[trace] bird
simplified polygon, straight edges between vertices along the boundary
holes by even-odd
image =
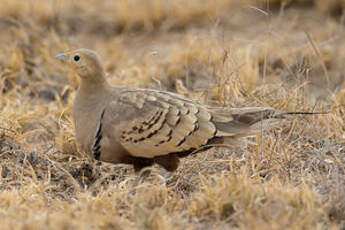
[[[177,94],[167,91],[143,88],[132,88],[110,85],[106,78],[106,71],[99,55],[93,50],[83,48],[59,54],[55,57],[65,64],[80,77],[80,83],[73,103],[73,113],[76,141],[81,150],[96,160],[116,164],[132,164],[136,173],[146,167],[157,164],[171,172],[175,171],[179,166],[180,158],[187,156],[192,153],[199,152],[213,145],[224,143],[255,134],[261,121],[282,118],[289,114],[316,114],[307,112],[282,112],[269,107],[254,107],[232,108],[217,107],[201,104]]]

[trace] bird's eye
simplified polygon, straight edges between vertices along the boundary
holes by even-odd
[[[78,62],[80,59],[81,59],[79,55],[75,55],[74,57],[74,61]]]

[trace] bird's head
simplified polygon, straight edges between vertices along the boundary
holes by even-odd
[[[79,50],[69,51],[71,52],[62,53],[57,55],[56,58],[67,64],[79,75],[82,80],[95,81],[104,80],[99,78],[104,78],[105,72],[100,58],[97,54],[97,53],[91,50],[85,49],[77,49]]]

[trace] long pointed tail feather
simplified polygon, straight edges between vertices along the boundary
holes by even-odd
[[[295,112],[281,112],[277,114],[275,114],[271,117],[269,118],[274,118],[279,119],[286,118],[283,116],[288,115],[325,115],[330,113],[329,111],[323,112],[302,112],[299,111]]]

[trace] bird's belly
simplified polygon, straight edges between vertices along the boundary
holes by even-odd
[[[110,141],[110,138],[106,135],[104,135],[100,142],[100,159],[98,159],[105,162],[114,163],[127,163],[127,159],[128,157],[132,157],[122,146],[118,141]],[[111,138],[111,139],[115,140],[112,138]]]

